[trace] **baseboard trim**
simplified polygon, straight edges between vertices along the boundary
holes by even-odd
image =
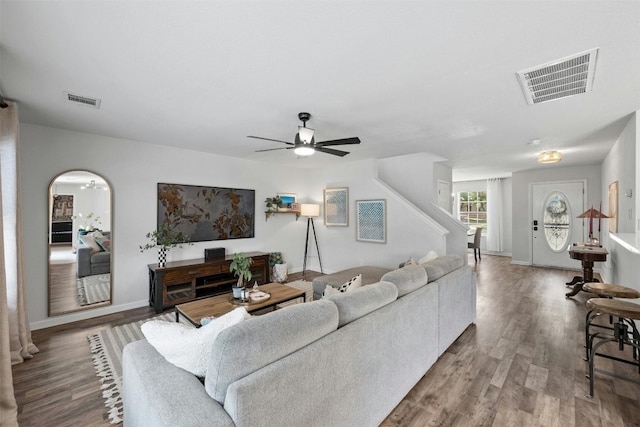
[[[38,321],[30,322],[30,329],[32,331],[65,324],[77,321],[80,321],[96,317],[146,306],[148,306],[148,300],[142,300],[118,305],[113,305],[92,309],[84,310],[72,313],[51,317]]]
[[[525,261],[523,261],[513,260],[513,258],[511,264],[516,265],[530,266],[531,264],[532,263]]]

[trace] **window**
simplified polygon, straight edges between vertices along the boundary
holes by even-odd
[[[471,192],[462,192],[458,193],[459,199],[459,217],[460,221],[474,228],[487,228],[487,208],[486,193],[485,191],[477,192],[469,191]]]

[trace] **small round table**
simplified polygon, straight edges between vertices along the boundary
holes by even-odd
[[[572,291],[566,294],[566,297],[572,297],[582,290],[585,283],[594,282],[598,280],[593,278],[593,270],[594,262],[600,261],[598,262],[606,261],[608,251],[604,248],[598,246],[594,246],[574,244],[569,250],[570,258],[581,261],[583,269],[583,276],[575,276],[572,281],[565,284],[568,286],[573,286]]]

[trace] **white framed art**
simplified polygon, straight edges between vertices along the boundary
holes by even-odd
[[[386,219],[386,199],[377,199],[375,200],[360,200],[356,201],[356,240],[365,242],[386,243],[387,238]]]
[[[326,188],[324,191],[324,220],[325,226],[348,226],[348,187],[342,187],[340,188]]]

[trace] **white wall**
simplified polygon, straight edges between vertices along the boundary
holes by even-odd
[[[226,252],[249,251],[282,252],[291,272],[302,270],[306,224],[304,217],[296,221],[294,215],[274,215],[264,221],[264,199],[280,192],[295,192],[300,203],[322,203],[324,187],[349,186],[349,227],[325,227],[321,218],[315,220],[324,271],[331,272],[361,264],[369,264],[393,267],[410,256],[421,257],[431,249],[443,254],[446,246],[444,237],[425,226],[424,214],[410,209],[397,197],[375,181],[375,162],[371,161],[345,163],[337,161],[335,167],[314,171],[292,168],[265,168],[263,163],[96,135],[66,131],[21,123],[21,171],[24,225],[26,290],[29,317],[32,330],[147,305],[148,301],[148,264],[157,262],[157,251],[139,252],[139,245],[146,243],[145,234],[156,227],[157,182],[256,189],[256,215],[255,238],[196,243],[170,252],[167,261],[201,258],[206,247],[226,247]],[[50,181],[62,171],[85,168],[101,175],[113,186],[113,305],[81,312],[49,318],[47,314],[47,192]],[[355,228],[355,200],[385,198],[387,202],[387,220],[388,240],[386,244],[357,242]],[[317,258],[311,258],[307,268],[319,269]]]
[[[601,199],[601,165],[587,165],[572,167],[552,167],[516,172],[512,173],[512,219],[513,223],[512,248],[512,262],[520,264],[531,264],[531,249],[529,236],[532,231],[529,222],[529,213],[531,209],[530,203],[529,184],[539,182],[548,182],[581,179],[587,179],[586,206],[599,206]]]
[[[637,229],[637,210],[636,206],[638,198],[637,191],[640,187],[636,184],[640,171],[635,160],[640,150],[640,143],[638,122],[640,116],[637,112],[630,116],[629,122],[608,154],[602,164],[602,181],[601,190],[604,213],[610,212],[608,193],[610,184],[618,180],[618,233],[634,233]],[[608,250],[610,254],[606,262],[602,263],[602,269],[601,273],[608,281],[626,286],[635,286],[638,276],[638,255],[632,253],[612,240],[609,235],[608,225],[602,233],[601,242]],[[631,188],[632,197],[627,197],[623,194]]]
[[[438,196],[434,189],[434,163],[443,159],[428,153],[415,154],[379,159],[377,163],[379,179],[388,185],[448,230],[446,252],[450,254],[458,254],[467,260],[466,226],[449,212],[437,206],[434,197]]]

